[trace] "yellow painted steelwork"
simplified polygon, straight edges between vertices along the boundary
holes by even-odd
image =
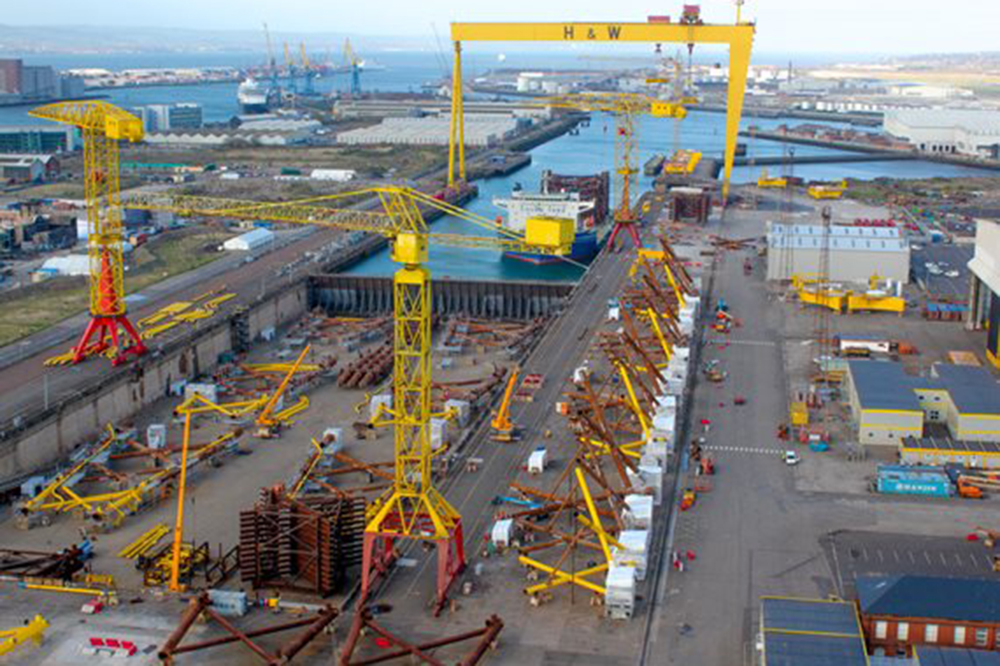
[[[295,373],[312,347],[307,344],[278,387],[268,400],[255,421],[258,426],[268,427],[278,425],[280,419],[274,418],[274,411],[279,401],[283,395]],[[305,404],[308,406],[308,399]]]
[[[0,656],[7,655],[21,645],[30,641],[32,641],[37,644],[41,644],[45,631],[49,625],[42,615],[35,615],[33,619],[22,626],[13,629],[0,631]]]
[[[631,198],[632,186],[638,174],[636,127],[636,117],[640,115],[650,115],[657,117],[683,119],[688,114],[683,105],[642,94],[630,93],[575,93],[542,98],[541,102],[546,106],[592,112],[597,111],[612,114],[615,120],[615,145],[614,172],[617,177],[619,196],[614,215],[614,220],[625,222],[634,221]]]
[[[729,46],[729,83],[727,100],[726,143],[724,158],[723,197],[728,195],[743,104],[755,28],[751,23],[739,22],[733,25],[689,24],[660,22],[634,23],[586,23],[582,22],[546,23],[452,23],[451,31],[455,57],[452,78],[452,128],[449,144],[449,185],[465,179],[463,96],[461,76],[461,43],[471,41],[510,42],[557,42],[577,44],[603,42],[627,42],[701,44],[725,44]]]
[[[582,470],[577,466],[574,470],[579,487],[583,494],[589,516],[588,526],[597,535],[601,549],[606,561],[589,568],[574,573],[562,571],[556,567],[547,565],[532,558],[522,555],[518,559],[521,564],[548,574],[549,579],[544,582],[525,588],[524,592],[530,596],[569,583],[592,591],[603,596],[606,591],[604,587],[588,580],[589,576],[606,572],[612,560],[610,548],[614,540],[604,529]]]
[[[787,178],[781,177],[770,177],[768,173],[767,169],[762,169],[761,174],[757,181],[757,187],[763,189],[784,189],[788,187],[788,182]]]
[[[368,506],[365,544],[375,537],[388,541],[399,538],[435,541],[440,545],[460,537],[460,516],[434,485],[430,467],[434,454],[430,443],[431,397],[431,276],[424,264],[430,242],[453,246],[565,256],[570,253],[571,243],[561,243],[562,236],[535,239],[544,244],[535,245],[516,232],[495,225],[493,221],[411,188],[388,186],[322,196],[291,202],[261,202],[144,192],[129,199],[129,207],[151,210],[168,210],[179,214],[267,220],[373,233],[390,239],[392,259],[401,265],[394,275],[394,340],[393,407],[379,414],[375,425],[394,425],[395,453],[394,485]],[[482,237],[430,233],[420,207],[433,208],[473,223],[499,235]],[[383,211],[323,207],[324,202],[377,196]],[[362,595],[367,593],[371,573],[363,566]]]

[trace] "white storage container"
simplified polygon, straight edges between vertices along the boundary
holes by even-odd
[[[650,530],[623,530],[616,539],[622,547],[614,547],[612,551],[612,561],[615,566],[629,566],[635,568],[635,580],[640,581],[645,580],[647,560],[647,553]]]
[[[623,517],[628,529],[650,529],[652,524],[654,504],[654,498],[649,495],[631,494],[625,496],[624,500],[626,507]]]
[[[496,547],[500,548],[508,548],[513,538],[514,524],[513,519],[503,519],[497,521],[494,525],[491,532],[491,540]]]
[[[438,450],[447,443],[447,432],[448,420],[439,418],[431,418],[429,426],[430,440],[432,450]]]
[[[605,581],[605,613],[610,619],[630,620],[634,612],[635,602],[635,583],[636,579],[635,568],[628,566],[617,566],[613,564],[608,569]]]
[[[384,405],[385,409],[391,409],[393,406],[393,395],[390,393],[381,393],[372,396],[369,403],[369,418],[374,419],[380,407]]]
[[[146,438],[148,447],[152,449],[161,449],[165,447],[167,438],[167,428],[165,424],[152,424],[147,427]]]
[[[185,400],[190,400],[196,393],[212,403],[218,403],[218,388],[216,384],[200,383],[187,383],[184,388],[184,396]]]
[[[645,487],[653,489],[654,495],[654,504],[659,505],[662,499],[663,475],[663,468],[658,465],[653,466],[639,465],[638,470],[644,482]]]
[[[547,449],[540,447],[531,453],[528,459],[527,470],[529,474],[540,474],[544,471],[547,464]]]
[[[334,443],[341,443],[343,440],[343,429],[338,427],[331,427],[324,430],[322,439],[322,443],[326,445]]]
[[[471,415],[471,405],[468,401],[455,399],[449,399],[444,404],[446,410],[454,410],[456,414],[455,418],[456,422],[460,427],[464,427],[468,425]]]

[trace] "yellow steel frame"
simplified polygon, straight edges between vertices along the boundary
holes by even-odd
[[[270,220],[301,224],[311,224],[378,234],[391,240],[393,260],[401,265],[394,276],[395,345],[394,349],[393,408],[384,410],[389,419],[376,418],[377,424],[395,426],[395,479],[392,487],[368,507],[366,532],[392,536],[437,540],[446,539],[461,518],[433,485],[430,468],[433,456],[429,434],[431,414],[431,377],[430,354],[431,287],[429,271],[425,267],[430,241],[459,247],[482,248],[564,255],[570,249],[565,246],[542,246],[529,243],[519,233],[497,227],[492,221],[407,187],[380,187],[289,202],[257,202],[194,196],[144,193],[129,198],[129,207],[156,210],[170,210],[181,214]],[[429,233],[419,205],[433,207],[501,235],[480,237]],[[327,201],[376,195],[384,211],[361,210],[352,208],[329,208],[319,205]],[[434,531],[427,530],[425,518],[429,520]]]
[[[585,111],[598,111],[611,113],[615,119],[614,173],[617,177],[619,200],[615,208],[614,219],[620,221],[634,220],[635,216],[631,202],[632,185],[638,173],[638,165],[636,157],[636,115],[649,114],[655,117],[682,119],[686,117],[687,112],[683,105],[640,94],[630,93],[579,93],[543,98],[542,102],[547,106]]]
[[[753,24],[741,22],[738,15],[736,24],[616,23],[555,22],[551,23],[452,23],[451,38],[454,44],[455,59],[452,80],[452,130],[449,143],[449,184],[454,185],[458,179],[464,180],[466,176],[464,152],[464,127],[461,73],[461,42],[476,41],[507,42],[559,42],[568,43],[625,42],[707,44],[727,44],[729,48],[729,84],[727,102],[726,143],[724,169],[723,197],[728,196],[755,28]]]
[[[75,101],[51,104],[30,111],[29,115],[79,127],[84,141],[84,162],[85,196],[90,233],[88,241],[88,251],[90,266],[90,311],[93,316],[122,316],[126,309],[124,298],[119,163],[119,140],[140,141],[143,136],[142,123],[138,118],[113,105],[100,101]],[[111,285],[101,285],[101,279],[107,279],[105,264],[110,268]]]
[[[605,562],[578,572],[564,572],[556,566],[551,566],[524,555],[518,557],[521,564],[548,574],[549,579],[544,582],[525,588],[524,592],[532,596],[546,590],[566,584],[573,584],[603,596],[606,591],[604,587],[591,581],[587,577],[607,571],[612,560],[610,548],[615,542],[613,538],[605,531],[582,470],[578,466],[574,470],[578,484],[583,494],[589,515],[589,521],[583,521],[598,537]]]
[[[279,419],[275,418],[273,414],[281,397],[284,393],[294,375],[310,350],[311,346],[307,344],[293,365],[288,371],[280,384],[266,403],[256,420],[257,426],[273,426],[278,424]],[[308,406],[308,400],[305,405]]]
[[[632,409],[639,421],[644,438],[648,436],[649,432],[649,422],[639,402],[629,375],[628,369],[624,364],[618,363],[617,368],[627,392],[629,398],[629,402]]]
[[[0,631],[0,656],[8,654],[14,650],[19,646],[29,641],[33,641],[37,644],[41,644],[45,630],[48,628],[49,624],[42,615],[36,614],[32,620],[23,626],[8,630]]]

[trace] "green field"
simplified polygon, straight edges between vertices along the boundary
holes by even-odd
[[[164,279],[195,269],[220,257],[215,247],[233,234],[214,228],[195,228],[171,232],[137,249],[132,260],[133,268],[126,273],[126,293],[134,293]],[[0,303],[0,346],[8,344],[46,328],[88,308],[89,290],[84,280],[78,279],[69,280],[60,279],[28,288],[21,297]]]

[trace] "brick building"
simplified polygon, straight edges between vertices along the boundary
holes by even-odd
[[[1000,580],[955,578],[906,575],[858,577],[856,584],[860,616],[869,651],[873,654],[912,656],[914,646],[943,646],[995,651],[1000,650]]]

